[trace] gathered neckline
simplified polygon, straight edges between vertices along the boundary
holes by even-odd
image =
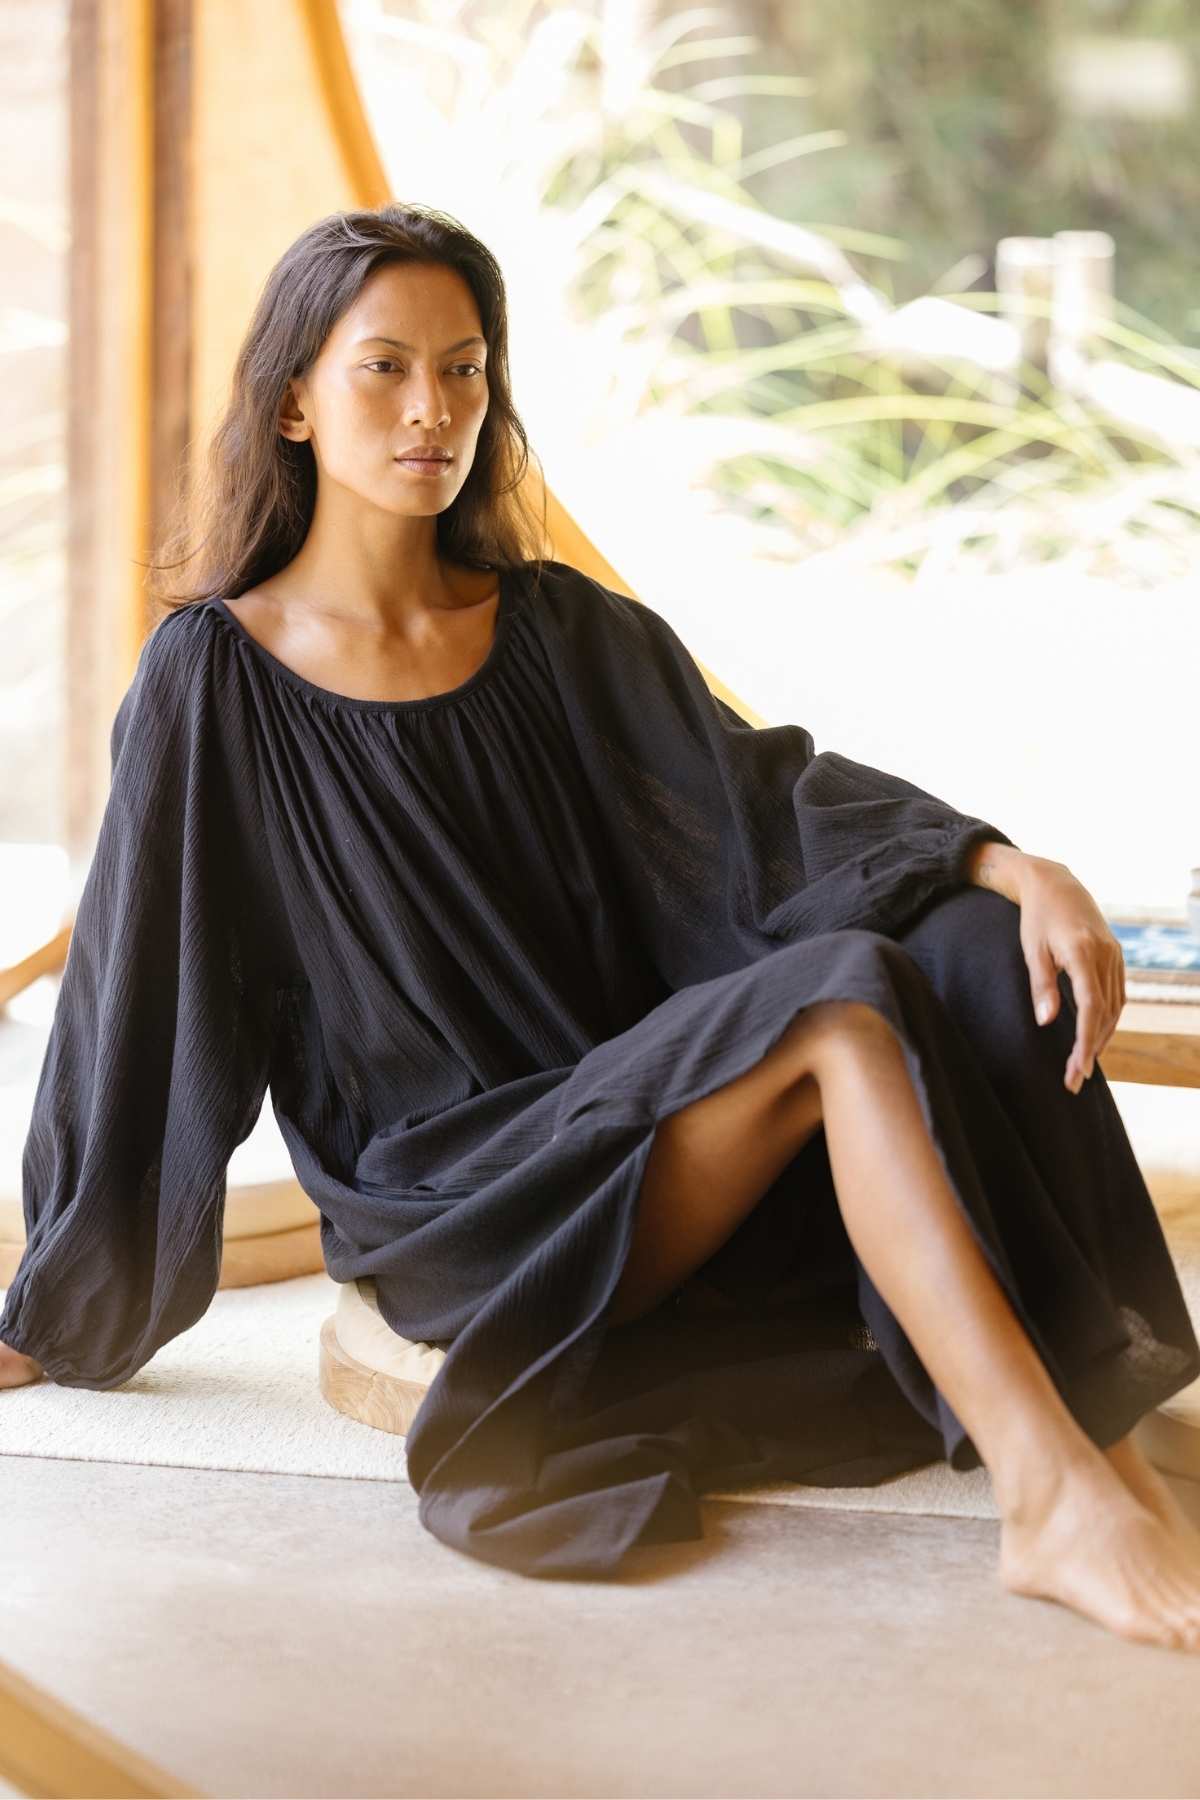
[[[281,680],[314,698],[335,706],[370,712],[406,712],[423,710],[451,703],[471,692],[486,680],[497,664],[508,632],[512,607],[511,583],[514,574],[506,568],[498,570],[499,590],[492,645],[482,663],[464,682],[440,693],[408,699],[378,699],[346,695],[319,685],[285,664],[247,630],[220,595],[209,596],[218,617],[229,625],[243,643]]]

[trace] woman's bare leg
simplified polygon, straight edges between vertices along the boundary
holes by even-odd
[[[1200,1648],[1200,1571],[1183,1544],[1137,1495],[1138,1457],[1126,1440],[1103,1451],[1083,1433],[1066,1407],[982,1253],[951,1189],[924,1120],[900,1047],[883,1016],[856,1002],[828,1002],[807,1008],[765,1059],[737,1080],[660,1121],[643,1181],[641,1204],[612,1322],[639,1316],[714,1253],[819,1124],[825,1123],[837,1198],[853,1246],[935,1382],[962,1421],[989,1469],[1002,1515],[1001,1576],[1013,1591],[1060,1601],[1129,1638],[1187,1648]]]
[[[739,1077],[659,1120],[643,1175],[632,1241],[609,1311],[610,1322],[618,1326],[645,1315],[709,1260],[755,1207],[773,1181],[821,1125],[821,1109],[815,1081],[796,1049],[811,1038],[813,1018],[826,1010],[820,1002],[794,1022],[762,1059]]]
[[[853,1007],[831,1031],[829,1017],[815,1018],[809,1051],[820,1094],[835,1190],[849,1237],[872,1281],[898,1320],[931,1377],[966,1428],[990,1472],[1002,1519],[1000,1577],[1012,1591],[1062,1602],[1127,1638],[1190,1649],[1200,1648],[1200,1563],[1130,1490],[1111,1461],[1074,1420],[990,1267],[954,1195],[924,1120],[900,1045],[886,1020],[869,1008]]]

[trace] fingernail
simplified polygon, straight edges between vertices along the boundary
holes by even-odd
[[[1049,1016],[1050,1012],[1050,1005],[1049,1000],[1044,998],[1038,1003],[1037,1010],[1037,1018],[1039,1023],[1045,1023]]]

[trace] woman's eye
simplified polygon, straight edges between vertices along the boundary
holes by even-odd
[[[369,370],[379,366],[387,366],[394,367],[398,366],[393,359],[374,359],[365,365]],[[472,363],[465,363],[454,366],[460,369],[470,369],[476,374],[481,374],[482,370],[479,366]]]

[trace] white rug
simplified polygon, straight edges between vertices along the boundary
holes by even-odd
[[[326,1273],[218,1292],[201,1322],[166,1345],[124,1388],[105,1391],[66,1388],[48,1381],[0,1392],[0,1454],[401,1482],[407,1480],[404,1439],[343,1417],[322,1396],[317,1382],[320,1325],[336,1306],[339,1288]],[[759,1503],[998,1518],[987,1469],[959,1473],[942,1462],[871,1488],[821,1488],[785,1483],[713,1492],[705,1497]]]

